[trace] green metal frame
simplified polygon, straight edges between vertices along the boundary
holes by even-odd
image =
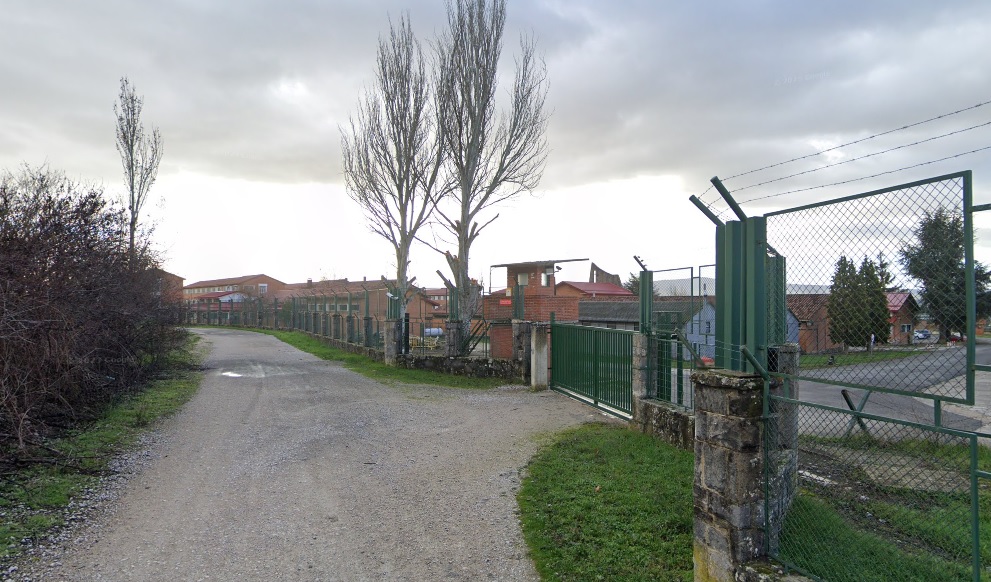
[[[551,322],[551,388],[564,394],[616,416],[629,418],[632,413],[633,339],[636,332],[631,331],[565,324]]]
[[[767,265],[766,220],[762,217],[751,217],[741,221],[732,221],[716,228],[716,342],[717,346],[715,362],[718,368],[754,373],[754,367],[739,353],[739,347],[746,346],[760,364],[766,368],[767,356],[767,304],[765,280]]]

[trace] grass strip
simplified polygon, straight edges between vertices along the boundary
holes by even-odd
[[[39,459],[22,465],[16,470],[3,475],[0,485],[0,559],[19,554],[24,539],[37,539],[54,527],[62,524],[64,511],[72,498],[87,488],[96,485],[100,475],[105,473],[114,455],[133,446],[152,422],[175,412],[196,393],[201,379],[200,365],[203,353],[196,345],[198,338],[192,336],[184,349],[172,353],[164,366],[166,373],[149,383],[138,392],[123,398],[108,407],[99,418],[45,443],[49,451],[38,451]]]
[[[972,577],[967,565],[947,561],[926,553],[908,551],[895,542],[872,533],[854,528],[824,501],[807,494],[796,497],[788,514],[781,538],[780,558],[806,572],[833,580],[878,581],[899,580],[927,582],[946,580],[966,580]]]
[[[692,552],[693,538],[693,455],[638,432],[614,425],[590,424],[564,432],[531,460],[517,498],[520,508],[524,535],[537,569],[544,581],[626,580],[691,580],[693,576]]]
[[[387,383],[391,382],[442,386],[467,389],[488,389],[512,383],[502,378],[480,378],[449,374],[430,370],[409,369],[390,366],[363,355],[351,353],[329,346],[319,339],[302,332],[292,331],[233,328],[244,331],[251,331],[272,336],[291,346],[325,360],[341,363],[344,367],[371,379]]]
[[[830,354],[812,354],[802,355],[800,359],[800,368],[805,369],[814,369],[835,366],[847,366],[874,363],[883,361],[903,359],[915,355],[931,353],[931,350],[923,349],[909,350],[882,350],[878,349],[871,353],[864,351]],[[832,363],[829,362],[832,357]]]

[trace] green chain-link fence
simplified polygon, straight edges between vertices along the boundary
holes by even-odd
[[[767,423],[768,468],[793,464],[792,483],[770,483],[768,514],[772,536],[768,541],[770,555],[787,566],[818,579],[833,581],[954,580],[981,580],[982,564],[991,563],[989,482],[982,477],[991,459],[988,449],[979,446],[976,434],[886,418],[771,396],[771,421]],[[778,412],[789,407],[798,407],[798,427],[777,424]],[[797,448],[787,441],[797,439]]]
[[[973,375],[968,373],[968,363],[973,363],[973,349],[963,340],[974,332],[975,297],[982,297],[981,309],[985,307],[983,288],[988,278],[980,266],[974,276],[973,235],[969,212],[971,191],[969,171],[766,215],[767,249],[786,263],[785,307],[798,323],[797,338],[803,354],[799,376],[825,383],[912,395],[926,394],[935,399],[964,402],[973,391]],[[774,315],[768,310],[768,329]]]

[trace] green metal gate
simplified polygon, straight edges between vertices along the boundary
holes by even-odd
[[[633,353],[633,331],[601,328],[566,324],[551,323],[551,388],[582,401],[611,414],[628,418],[632,413]]]

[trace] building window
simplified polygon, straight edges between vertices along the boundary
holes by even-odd
[[[904,333],[911,333],[912,331],[912,325],[910,324],[901,324],[901,332]]]
[[[268,285],[263,283],[258,285],[258,290],[259,294],[263,295],[267,293],[267,291]]]
[[[705,332],[706,334],[710,334],[712,333],[711,328],[711,321],[706,321],[705,324],[706,331]]]

